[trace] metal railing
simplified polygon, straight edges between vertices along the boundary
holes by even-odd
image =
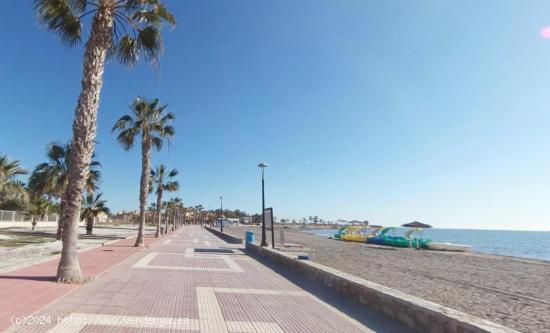
[[[0,223],[5,222],[29,222],[33,219],[29,215],[22,211],[12,211],[0,210]],[[51,213],[46,215],[43,219],[41,218],[36,219],[39,222],[56,222],[58,218],[58,213]]]

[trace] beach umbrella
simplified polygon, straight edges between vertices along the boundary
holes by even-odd
[[[412,221],[414,222],[407,223],[401,226],[404,226],[402,227],[414,228],[417,233],[420,229],[432,228],[432,226],[416,221]],[[416,242],[416,247],[417,249],[419,248],[418,239]],[[410,241],[412,248],[412,238]]]
[[[422,229],[428,228],[432,228],[432,226],[416,221],[408,223],[402,225],[403,227],[416,228],[424,228]]]

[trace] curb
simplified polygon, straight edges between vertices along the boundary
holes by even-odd
[[[221,239],[231,244],[244,244],[243,239],[229,235],[230,234],[223,233],[217,230],[205,226],[204,229],[210,232]]]

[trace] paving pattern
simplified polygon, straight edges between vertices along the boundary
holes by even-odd
[[[59,260],[58,258],[41,263],[0,274],[0,332],[10,327],[17,320],[22,320],[36,312],[65,295],[79,288],[78,284],[74,285],[54,283]],[[79,253],[79,262],[84,276],[97,276],[123,261],[140,249],[133,247],[136,238],[130,238],[109,243],[104,246],[87,249]],[[145,235],[145,244],[151,244],[156,239],[151,235]]]
[[[384,318],[380,318],[360,307],[347,311],[336,298],[329,304],[315,294],[305,290],[243,253],[238,245],[229,244],[198,227],[184,227],[132,256],[92,282],[66,296],[37,314],[35,322],[16,326],[10,331],[23,332],[139,332],[264,333],[311,333],[384,332],[409,332],[405,328]]]

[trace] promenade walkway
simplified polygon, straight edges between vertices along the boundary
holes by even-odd
[[[368,311],[363,307],[334,295],[307,291],[243,253],[238,245],[230,245],[198,227],[184,227],[134,254],[114,268],[42,310],[37,315],[38,322],[13,327],[10,332],[167,332],[236,333],[258,332],[271,333],[280,332],[311,333],[384,332],[410,332],[402,326]]]
[[[23,318],[36,312],[65,295],[79,288],[79,285],[74,285],[54,283],[59,261],[58,258],[39,263],[31,266],[0,274],[0,331],[7,329],[18,318]],[[129,257],[141,249],[133,247],[135,237],[111,242],[103,246],[87,249],[79,253],[79,261],[83,275],[96,277]],[[156,240],[153,235],[145,235],[145,243],[150,244]]]

